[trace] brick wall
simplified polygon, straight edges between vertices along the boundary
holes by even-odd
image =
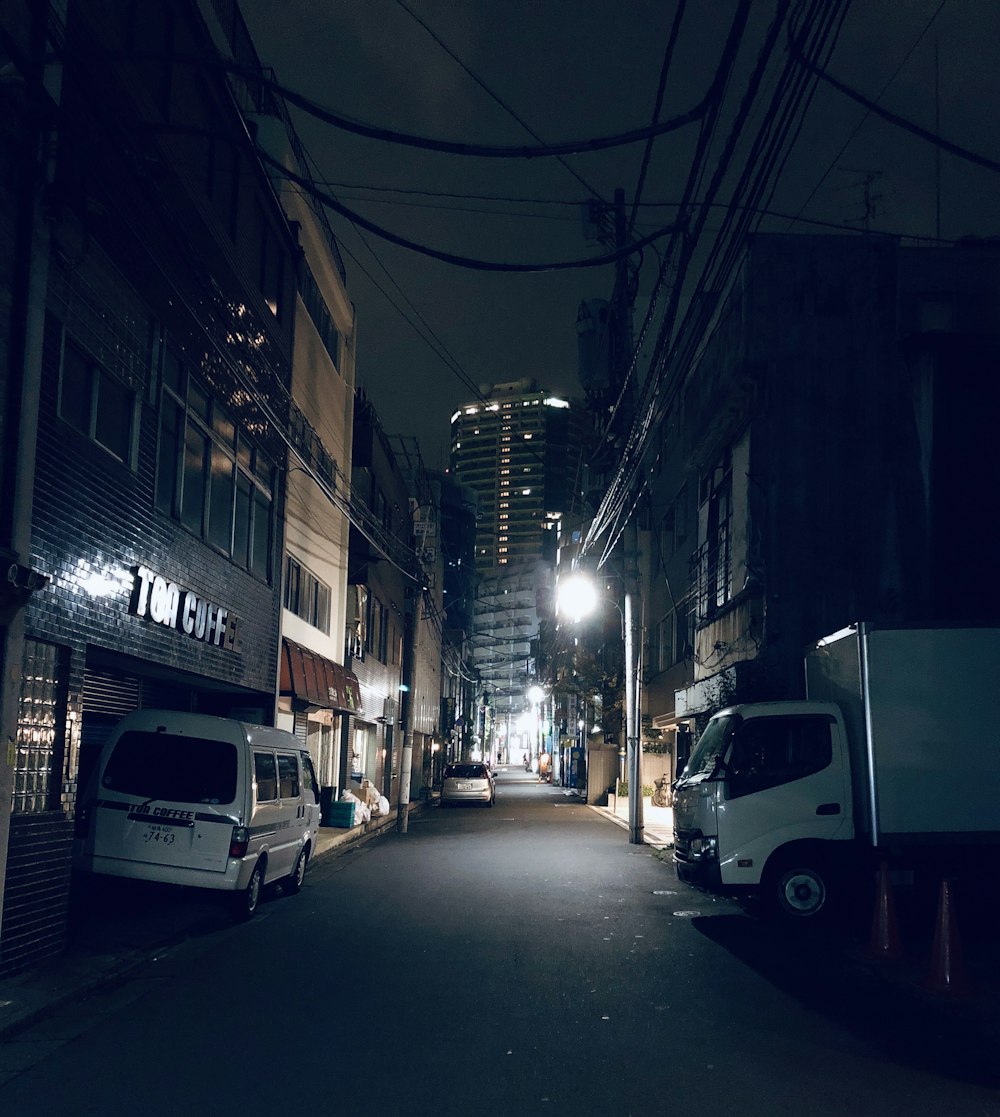
[[[72,824],[62,812],[54,811],[42,814],[14,814],[11,822],[4,903],[3,935],[0,939],[0,976],[6,976],[34,966],[44,959],[61,953],[66,945],[70,889],[70,873],[72,842]]]

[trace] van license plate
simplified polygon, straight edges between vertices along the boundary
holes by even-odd
[[[148,824],[142,836],[142,841],[149,844],[171,845],[176,841],[177,831],[172,827],[154,824]]]

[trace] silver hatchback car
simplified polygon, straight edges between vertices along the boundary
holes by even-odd
[[[477,762],[448,764],[444,769],[441,799],[442,806],[465,802],[480,803],[493,807],[495,800],[495,781],[488,764]]]

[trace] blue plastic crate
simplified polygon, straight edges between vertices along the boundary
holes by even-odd
[[[357,803],[352,801],[337,801],[330,803],[322,820],[323,825],[332,827],[349,828],[354,826]]]

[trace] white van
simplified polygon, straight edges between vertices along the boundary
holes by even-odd
[[[309,755],[294,736],[282,730],[205,715],[159,710],[139,710],[127,715],[110,734],[84,798],[77,834],[75,867],[88,872],[232,892],[235,913],[243,919],[254,915],[264,885],[280,879],[286,892],[300,889],[319,824],[319,792]]]

